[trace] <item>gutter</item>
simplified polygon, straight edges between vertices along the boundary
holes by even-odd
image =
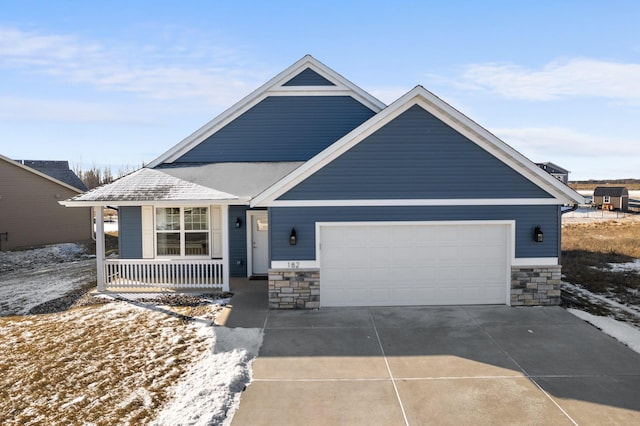
[[[577,210],[577,209],[579,205],[577,204],[573,204],[573,206],[565,210],[561,210],[561,215],[563,215],[563,214]]]

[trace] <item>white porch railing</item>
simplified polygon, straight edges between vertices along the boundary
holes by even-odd
[[[105,287],[110,288],[163,288],[167,289],[194,288],[224,289],[223,260],[174,260],[152,259],[148,260],[118,259],[105,259],[104,266]]]

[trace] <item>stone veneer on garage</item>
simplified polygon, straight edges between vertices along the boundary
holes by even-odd
[[[320,307],[320,271],[311,269],[297,270],[270,270],[268,283],[269,291],[269,307],[273,309],[312,309]],[[561,273],[561,265],[547,266],[511,267],[511,306],[544,306],[559,305],[561,301],[560,291]]]
[[[552,266],[513,266],[511,269],[511,306],[542,306],[559,305],[561,302],[561,265],[554,265]]]
[[[320,307],[320,275],[319,270],[315,269],[283,270],[272,270],[269,270],[268,284],[269,292],[269,307],[277,309],[312,309]]]

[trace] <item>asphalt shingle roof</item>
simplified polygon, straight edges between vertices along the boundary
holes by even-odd
[[[626,187],[607,187],[601,186],[594,189],[594,196],[605,196],[605,195],[617,197],[628,196],[628,192]]]
[[[68,161],[29,160],[15,160],[20,163],[47,175],[82,191],[86,191],[87,188],[77,175],[69,168]]]
[[[154,169],[142,168],[109,184],[99,187],[70,199],[69,201],[90,201],[107,202],[130,201],[162,201],[205,200],[230,200],[237,199],[237,196],[180,179]]]

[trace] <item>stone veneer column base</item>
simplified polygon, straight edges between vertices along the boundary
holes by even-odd
[[[551,266],[512,266],[511,271],[511,306],[546,306],[559,305],[561,302],[561,265],[553,265]]]
[[[274,269],[270,269],[268,278],[269,300],[269,307],[272,309],[314,309],[320,307],[320,270],[310,269],[293,270],[289,269],[282,270]]]

